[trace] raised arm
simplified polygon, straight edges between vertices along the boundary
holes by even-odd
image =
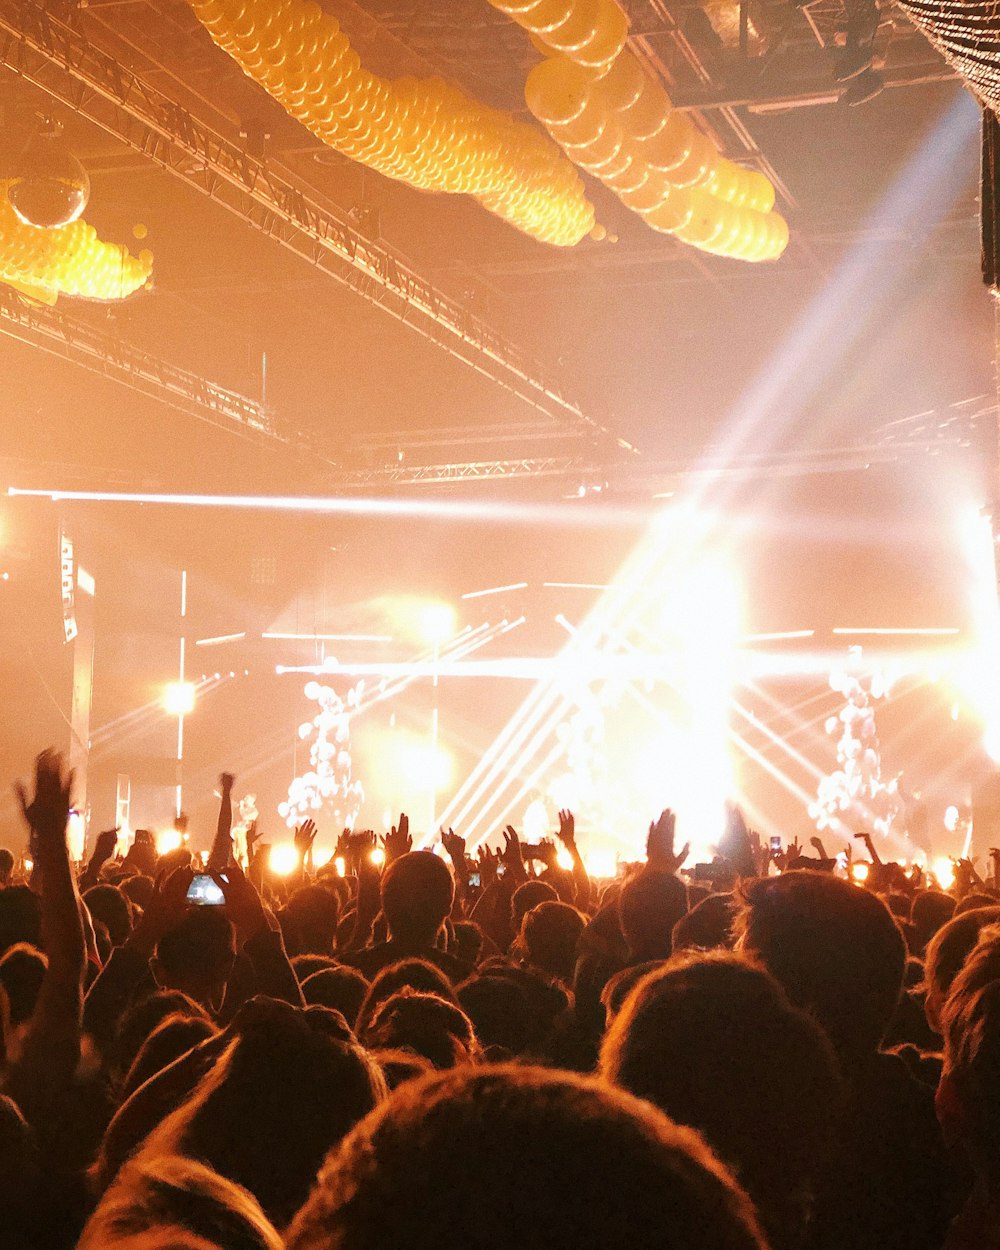
[[[85,945],[79,898],[66,839],[72,773],[66,770],[61,754],[45,751],[36,762],[35,793],[32,799],[19,783],[16,789],[24,817],[32,832],[41,888],[42,936],[48,963],[20,1056],[8,1073],[7,1088],[30,1120],[71,1083],[80,1059]]]
[[[570,810],[559,810],[559,828],[558,837],[573,861],[573,875],[575,886],[575,902],[577,907],[585,911],[589,910],[591,899],[591,882],[585,865],[575,840],[575,818]]]
[[[231,796],[235,775],[223,772],[220,776],[221,800],[216,832],[208,862],[208,870],[213,873],[225,872],[232,859],[232,800]]]

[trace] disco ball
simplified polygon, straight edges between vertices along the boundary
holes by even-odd
[[[69,224],[80,216],[87,204],[90,192],[90,180],[86,169],[54,134],[36,134],[28,141],[18,154],[7,185],[7,195],[13,211],[23,224],[34,227],[51,229]]]

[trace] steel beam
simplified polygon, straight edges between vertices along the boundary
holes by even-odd
[[[432,343],[554,421],[606,434],[527,353],[479,318],[468,306],[441,292],[412,268],[406,258],[356,231],[345,214],[304,181],[275,161],[257,159],[247,148],[223,135],[89,41],[80,30],[57,19],[37,0],[0,0],[0,63],[220,205],[374,305],[380,307]]]

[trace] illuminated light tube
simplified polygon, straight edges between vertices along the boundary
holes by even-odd
[[[649,509],[601,506],[593,511],[578,505],[534,504],[436,499],[411,499],[334,496],[282,496],[183,494],[29,489],[10,486],[7,491],[9,497],[46,498],[53,502],[93,502],[198,507],[213,507],[252,510],[395,517],[424,517],[535,525],[547,522],[584,527],[611,525],[634,526],[649,522]]]
[[[469,600],[493,595],[509,591],[524,589],[528,586],[528,582],[521,582],[465,593],[460,596],[462,600]]]
[[[919,637],[956,636],[961,632],[958,627],[899,628],[869,627],[864,628],[854,627],[838,627],[831,630],[834,635],[855,636],[898,636],[902,637],[911,636]]]
[[[575,589],[595,591],[604,591],[610,588],[605,584],[577,583],[573,582],[544,582],[542,587],[546,588],[569,589]]]
[[[195,639],[195,646],[210,646],[221,645],[230,642],[242,640],[246,638],[246,631],[229,634],[210,637],[202,639]]]
[[[261,634],[262,639],[290,641],[328,641],[390,643],[394,641],[393,636],[368,634],[331,634],[301,633],[268,631]]]
[[[742,643],[750,643],[791,640],[809,638],[815,636],[815,630],[808,629],[803,630],[763,633],[744,635],[741,640]]]

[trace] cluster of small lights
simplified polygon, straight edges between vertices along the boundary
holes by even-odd
[[[994,110],[1000,107],[1000,20],[994,5],[984,5],[981,0],[903,0],[903,7],[909,16],[977,92]]]
[[[774,188],[765,176],[727,161],[684,113],[674,109],[664,88],[628,49],[619,48],[610,61],[599,65],[568,55],[549,56],[530,72],[524,89],[528,108],[572,160],[603,183],[650,227],[706,252],[749,261],[777,260],[788,244],[788,224],[773,210]],[[498,8],[521,8],[520,0],[491,0]],[[551,0],[551,5],[574,11],[574,0]]]
[[[8,200],[5,184],[0,183],[0,280],[44,302],[54,303],[59,294],[106,301],[123,299],[148,283],[152,272],[152,253],[145,249],[135,258],[125,246],[102,242],[93,226],[79,219],[60,227],[49,229],[26,225],[17,217]]]
[[[884,783],[881,774],[881,761],[873,703],[890,692],[885,679],[876,673],[867,686],[853,673],[838,671],[830,675],[830,687],[844,697],[845,703],[839,714],[828,718],[825,727],[828,734],[837,737],[836,751],[838,768],[820,779],[816,801],[810,805],[809,812],[820,830],[865,830],[887,835],[902,809],[896,778]],[[860,659],[860,648],[851,648],[856,657]]]
[[[311,0],[277,0],[267,5],[248,0],[188,0],[215,43],[300,122],[332,149],[385,175],[425,190],[468,194],[510,224],[544,242],[568,247],[577,243],[594,227],[594,213],[576,169],[543,134],[505,112],[487,107],[441,79],[384,79],[365,70],[336,19]]]
[[[358,682],[348,693],[346,702],[330,687],[311,680],[304,688],[305,697],[319,706],[312,720],[303,722],[299,728],[299,737],[304,741],[311,738],[308,769],[291,780],[286,801],[279,803],[278,812],[289,828],[322,812],[326,813],[337,827],[353,827],[365,794],[360,781],[352,780],[352,759],[349,749],[351,712],[359,705],[364,693],[364,681]]]

